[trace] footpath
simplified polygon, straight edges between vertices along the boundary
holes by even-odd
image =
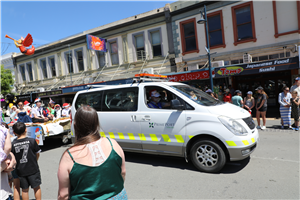
[[[287,125],[285,125],[285,129],[281,129],[281,121],[280,119],[272,118],[267,118],[266,121],[266,129],[264,130],[259,130],[261,131],[265,131],[282,132],[292,132],[290,131],[299,132],[300,134],[300,131],[297,131],[290,129],[289,130]],[[257,127],[257,122],[256,118],[253,118],[254,121]],[[261,121],[260,125],[262,126],[263,125],[262,118],[260,119]],[[294,121],[292,118],[291,121],[292,125],[294,122]]]

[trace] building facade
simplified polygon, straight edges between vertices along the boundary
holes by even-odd
[[[12,53],[7,53],[9,54],[2,55],[0,59],[1,61],[1,65],[5,66],[4,67],[4,69],[9,69],[11,72],[13,77],[14,83],[15,81],[15,73],[13,61],[12,57]],[[15,87],[12,87],[14,88],[10,91],[14,93],[16,92],[16,91]]]

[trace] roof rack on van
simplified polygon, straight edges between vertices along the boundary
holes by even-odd
[[[136,74],[134,79],[133,77],[133,81],[132,84],[136,83],[147,82],[145,81],[152,82],[166,82],[168,81],[167,76],[163,75],[154,74],[142,73],[140,74]]]
[[[116,85],[87,85],[87,86],[89,89],[94,88],[101,88],[105,87],[118,86]]]

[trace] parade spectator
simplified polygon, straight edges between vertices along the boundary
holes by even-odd
[[[252,91],[248,91],[247,94],[247,95],[244,99],[244,108],[249,111],[250,114],[252,114],[252,109],[254,108],[255,104],[255,100],[253,96],[251,95],[253,94]]]
[[[0,196],[1,200],[13,200],[12,195],[11,197],[12,193],[8,180],[8,173],[9,173],[14,170],[16,165],[16,161],[14,156],[13,153],[10,152],[6,159],[2,162],[1,163],[1,177],[0,192]]]
[[[34,108],[32,108],[31,117],[32,117],[32,121],[33,123],[37,123],[37,122],[41,123],[49,121],[50,120],[46,117],[44,117],[43,112],[43,107],[41,107],[41,102],[40,98],[36,98],[34,103],[36,103],[36,107]]]
[[[297,91],[297,95],[300,99],[300,77],[296,77],[293,85],[290,89],[291,93],[294,91]]]
[[[232,103],[237,106],[242,107],[243,107],[243,100],[241,96],[242,94],[240,90],[236,90],[235,92],[235,96],[232,97]]]
[[[228,102],[231,103],[232,96],[229,89],[227,89],[229,88],[225,89],[225,94],[223,96],[223,100],[224,102]]]
[[[281,128],[284,129],[284,125],[288,125],[290,129],[292,129],[291,124],[291,113],[290,100],[292,97],[290,93],[289,92],[289,87],[285,86],[284,86],[282,90],[284,91],[280,93],[278,97],[278,101],[280,105],[281,124],[282,125]]]
[[[57,174],[59,183],[58,200],[67,199],[73,200],[82,199],[128,199],[124,185],[126,171],[125,166],[125,158],[123,150],[116,141],[107,137],[102,138],[99,134],[100,126],[97,112],[92,107],[86,106],[82,106],[76,112],[74,120],[74,125],[75,135],[77,140],[73,146],[67,149],[62,156]]]
[[[18,117],[17,121],[20,122],[29,123],[27,122],[32,122],[32,120],[29,115],[29,114],[24,107],[24,106],[23,102],[20,102],[18,103],[19,109],[16,110],[16,113]]]
[[[258,124],[257,129],[262,129],[262,130],[266,129],[266,119],[267,105],[267,101],[268,97],[263,88],[263,87],[260,86],[257,88],[256,89],[258,93],[258,97],[256,107],[256,114],[257,122]],[[260,117],[262,117],[263,122],[263,126],[261,128],[260,125]]]
[[[289,127],[292,128],[294,130],[298,131],[299,129],[299,110],[300,100],[298,96],[296,95],[298,95],[297,91],[294,90],[291,94],[291,98],[292,97],[288,103],[287,104],[291,109],[291,113],[294,119],[295,124],[295,128]]]
[[[229,85],[228,88],[230,91],[231,96],[234,96],[235,92],[234,87],[233,89],[231,85]]]
[[[222,101],[223,101],[223,94],[221,90],[219,90],[218,97],[219,100]]]
[[[70,105],[67,103],[65,103],[63,104],[62,117],[69,117],[70,115]]]
[[[50,97],[50,100],[48,104],[47,110],[48,118],[51,120],[54,118],[55,108],[54,109],[55,103]]]
[[[208,94],[213,97],[213,98],[218,99],[216,95],[211,89],[207,89],[206,92]]]
[[[20,182],[20,186],[22,190],[22,200],[29,200],[29,186],[34,189],[35,200],[41,200],[41,191],[40,187],[41,183],[41,176],[38,163],[40,148],[34,138],[27,138],[27,131],[26,126],[23,122],[18,122],[13,125],[13,132],[18,138],[12,142],[12,152],[15,156],[17,163],[16,168],[16,172],[19,178]],[[24,151],[27,150],[26,159],[24,159]],[[22,148],[26,143],[26,149]]]

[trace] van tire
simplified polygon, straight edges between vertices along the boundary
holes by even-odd
[[[219,144],[214,141],[208,140],[202,140],[194,143],[191,149],[190,154],[193,165],[199,170],[203,172],[207,172],[211,173],[220,171],[224,166],[226,162],[226,156],[223,150]]]

